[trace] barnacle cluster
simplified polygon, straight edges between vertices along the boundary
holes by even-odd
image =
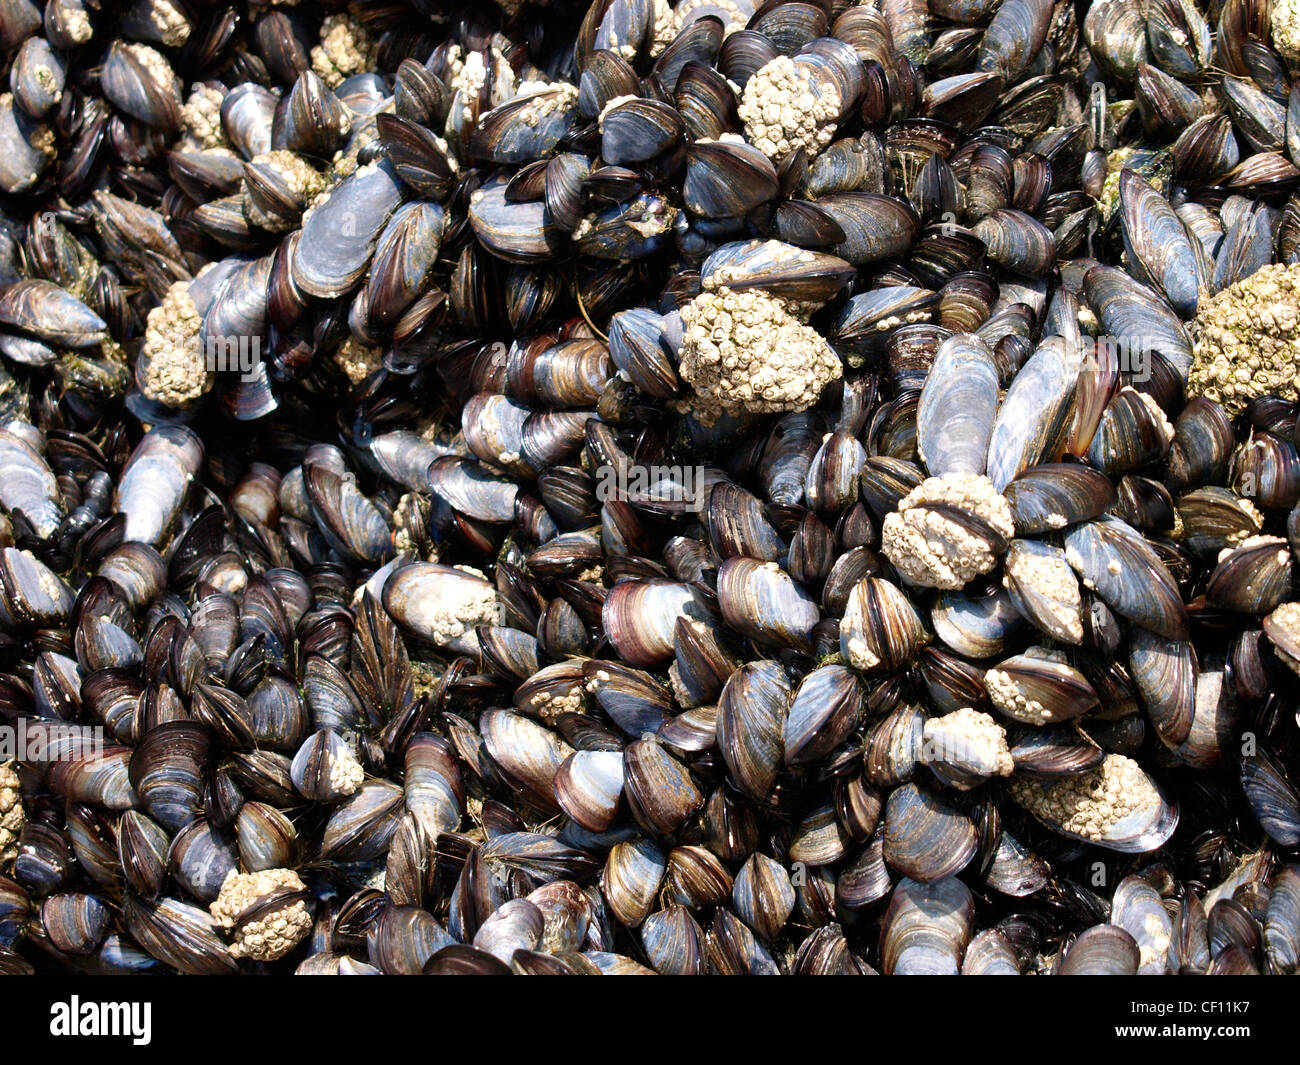
[[[0,871],[9,865],[15,856],[17,840],[25,822],[20,783],[15,764],[11,761],[0,764]]]
[[[1014,580],[1037,590],[1055,622],[1070,641],[1077,644],[1083,640],[1082,598],[1077,579],[1067,560],[1060,554],[1048,555],[1026,552],[1016,552],[1007,555],[1003,580],[1004,586]]]
[[[321,27],[320,43],[311,49],[312,68],[328,86],[335,87],[350,75],[366,72],[374,67],[376,43],[374,37],[360,20],[346,12],[327,15]]]
[[[1005,729],[989,714],[968,707],[926,720],[922,734],[922,751],[927,760],[934,759],[956,763],[983,777],[1012,775],[1015,767],[1007,742]]]
[[[744,124],[747,139],[773,160],[780,160],[801,147],[811,155],[817,154],[833,140],[842,101],[834,84],[819,77],[815,68],[797,63],[787,56],[780,56],[768,62],[749,79],[737,111]]]
[[[145,395],[170,407],[184,407],[202,395],[211,383],[200,338],[201,318],[189,293],[187,282],[176,282],[170,286],[162,301],[149,312],[141,361],[143,369],[140,386]]]
[[[721,290],[702,293],[681,309],[684,333],[678,366],[683,379],[695,390],[691,405],[701,419],[711,424],[723,412],[761,413],[804,410],[816,403],[825,387],[842,376],[842,362],[821,335],[795,317],[781,300],[758,291]]]
[[[148,0],[149,17],[162,44],[170,48],[180,47],[189,39],[192,27],[187,15],[171,0]]]
[[[195,85],[182,106],[181,113],[184,129],[185,147],[194,150],[214,149],[228,147],[228,142],[221,124],[221,105],[225,95],[221,90],[209,84],[200,82]]]
[[[325,176],[298,154],[283,150],[276,150],[253,157],[249,166],[263,169],[279,181],[285,193],[303,203],[309,203],[329,186]],[[245,194],[245,211],[251,223],[272,232],[280,232],[293,228],[293,218],[263,210],[255,196]],[[245,189],[249,179],[245,176]]]
[[[1200,309],[1192,326],[1196,334],[1194,357],[1188,380],[1188,394],[1201,395],[1218,402],[1233,416],[1241,412],[1251,400],[1269,393],[1293,400],[1300,396],[1297,380],[1300,376],[1300,264],[1265,266],[1213,296]]]
[[[1270,6],[1271,35],[1273,46],[1277,53],[1285,59],[1292,61],[1300,60],[1300,5],[1293,0],[1276,0]]]
[[[901,500],[896,511],[886,516],[882,528],[882,551],[905,578],[915,584],[944,589],[961,588],[974,578],[994,569],[1001,554],[997,545],[1015,534],[1011,511],[1005,499],[995,490],[991,481],[982,475],[948,474],[928,479]]]
[[[480,579],[446,582],[440,596],[416,602],[410,609],[410,625],[428,633],[434,643],[442,645],[451,643],[473,632],[476,625],[500,623],[502,607],[496,591],[479,570],[465,564],[454,568]]]
[[[260,961],[274,961],[294,949],[311,930],[311,917],[302,898],[287,899],[277,904],[277,896],[306,890],[296,871],[280,868],[248,873],[231,871],[223,882],[220,893],[210,908],[213,917],[232,938],[231,950],[232,956]]]
[[[993,668],[986,672],[984,680],[990,703],[1013,720],[1046,724],[1054,718],[1052,709],[1026,693],[1020,684],[1005,670]],[[1044,647],[1032,647],[1025,652],[1026,656],[1062,663],[1067,661],[1062,653]]]
[[[1073,834],[1095,841],[1104,839],[1131,815],[1158,802],[1158,797],[1154,787],[1137,762],[1123,755],[1108,754],[1097,768],[1075,775],[1062,776],[1046,782],[1014,777],[1008,786],[1016,801],[1036,815]]]

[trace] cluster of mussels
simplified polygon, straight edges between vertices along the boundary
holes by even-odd
[[[593,4],[363,0],[324,11],[288,0],[0,0],[0,425],[0,971],[237,973],[1290,973],[1300,968],[1300,597],[1300,0],[594,0]]]

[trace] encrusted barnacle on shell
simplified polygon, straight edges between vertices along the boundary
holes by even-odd
[[[781,300],[758,291],[734,291],[723,287],[714,292],[703,292],[682,309],[683,334],[679,365],[680,375],[694,390],[690,408],[707,424],[725,412],[764,413],[805,410],[816,402],[826,387],[842,375],[842,363],[822,336],[795,317]]]

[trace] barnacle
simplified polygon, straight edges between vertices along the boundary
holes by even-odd
[[[651,57],[658,57],[664,50],[675,38],[679,28],[677,14],[667,0],[654,0],[654,20],[653,39],[651,45]]]
[[[168,47],[179,47],[187,41],[191,32],[191,25],[184,12],[169,0],[149,0],[149,15],[151,24],[156,28],[161,38],[161,43]]]
[[[0,763],[0,869],[5,868],[15,855],[17,841],[25,822],[20,783],[15,764],[11,762]]]
[[[1188,395],[1202,395],[1220,403],[1231,416],[1241,413],[1253,398],[1272,393],[1293,401],[1300,397],[1297,381],[1300,370],[1300,264],[1266,266],[1203,302],[1192,327],[1196,337],[1188,385]]]
[[[734,0],[682,0],[674,12],[678,30],[687,26],[698,18],[711,16],[719,19],[724,25],[724,34],[729,35],[744,29],[753,12],[753,5],[747,2],[739,3]],[[656,19],[656,30],[660,24]]]
[[[922,734],[923,757],[928,761],[940,761],[960,766],[981,776],[1009,776],[1014,770],[1014,763],[1007,742],[1005,730],[991,715],[966,707],[925,721]]]
[[[305,885],[296,872],[288,869],[269,869],[251,873],[229,872],[216,899],[210,906],[212,916],[224,930],[234,935],[230,954],[259,961],[274,961],[288,953],[310,933],[313,922],[304,901],[298,897],[245,917],[251,907],[256,907],[275,892],[305,892]]]
[[[1300,0],[976,4],[786,0],[503,0],[471,5],[330,3],[318,14],[296,0],[250,0],[201,13],[183,0],[15,0],[4,28],[15,86],[0,98],[6,214],[0,245],[0,688],[9,723],[108,739],[102,750],[0,748],[0,971],[164,968],[178,972],[734,971],[1300,970],[1300,868],[1276,861],[1214,935],[1236,877],[1222,856],[1297,853],[1300,815],[1287,729],[1258,729],[1239,696],[1300,668],[1300,607],[1288,582],[1300,267],[1273,265],[1213,296],[1195,289],[1198,242],[1225,236],[1218,264],[1295,259],[1294,161],[1278,132],[1279,66],[1300,67]],[[1099,849],[1147,855],[1101,899]],[[233,372],[228,343],[267,354],[257,373]],[[1152,349],[1167,357],[1145,385],[1126,356]],[[1079,334],[1097,339],[1094,362],[1080,366]],[[1183,141],[1181,113],[1206,116]]]
[[[1062,554],[1043,555],[1036,552],[1019,552],[1014,550],[1008,553],[1003,581],[1004,586],[1014,580],[1022,586],[1036,591],[1043,608],[1050,610],[1053,620],[1074,644],[1081,642],[1084,636],[1082,618],[1082,597],[1074,571]]]
[[[277,150],[253,157],[252,165],[264,167],[274,173],[284,185],[287,191],[304,203],[308,203],[329,186],[327,178],[296,153],[284,150]],[[246,190],[244,201],[245,213],[251,223],[273,232],[282,232],[293,228],[296,220],[274,213],[268,213],[261,208],[256,197],[248,195]],[[247,191],[247,176],[244,184]]]
[[[349,335],[333,354],[333,361],[344,373],[352,385],[357,385],[364,381],[382,365],[382,353],[377,349],[366,345]]]
[[[364,779],[364,769],[360,762],[345,748],[336,753],[331,752],[328,759],[329,777],[329,788],[331,793],[341,797],[352,794],[360,787]]]
[[[703,422],[711,423],[723,412],[803,411],[815,403],[826,386],[842,376],[842,363],[826,341],[817,331],[799,321],[781,300],[759,291],[736,291],[726,288],[700,294],[682,309],[684,332],[679,368],[682,376],[695,390],[691,405]]]
[[[1273,0],[1270,10],[1273,46],[1283,58],[1293,61],[1300,61],[1300,3],[1295,0]]]
[[[514,95],[518,99],[525,99],[525,103],[513,117],[514,121],[526,126],[534,126],[542,119],[554,113],[573,106],[576,102],[578,95],[577,87],[565,82],[527,81],[519,84]]]
[[[346,13],[327,15],[321,27],[320,43],[311,50],[312,68],[330,88],[336,87],[348,77],[372,69],[374,65],[377,41],[360,20]]]
[[[1010,506],[986,476],[967,474],[947,474],[927,479],[900,502],[896,511],[886,516],[882,529],[882,550],[903,577],[915,584],[944,589],[959,589],[975,577],[994,570],[1001,554],[997,541],[1010,539],[1015,532]]]
[[[1135,148],[1119,148],[1108,153],[1106,160],[1106,174],[1101,194],[1097,201],[1103,217],[1109,217],[1119,203],[1119,184],[1120,176],[1129,160],[1134,156]]]
[[[419,616],[410,623],[437,645],[447,645],[462,638],[482,624],[497,624],[501,622],[503,608],[495,589],[479,570],[467,565],[459,565],[454,568],[481,579],[475,581],[459,580],[440,582],[436,596],[428,596],[414,606]]]
[[[189,150],[198,150],[229,147],[221,121],[221,107],[224,95],[220,89],[207,83],[198,83],[194,87],[181,109],[186,145]]]
[[[998,668],[991,668],[984,674],[984,684],[993,706],[1015,720],[1038,724],[1046,724],[1053,720],[1053,710],[1039,701],[1026,695],[1025,690],[1009,672]],[[1044,647],[1033,647],[1026,650],[1025,658],[1037,658],[1064,664],[1068,662],[1064,654]]]
[[[1014,777],[1008,785],[1013,798],[1037,817],[1070,833],[1092,840],[1104,840],[1109,832],[1135,812],[1157,806],[1161,801],[1158,793],[1137,762],[1122,755],[1108,754],[1099,767],[1080,774],[1064,776],[1045,781]]]
[[[1300,602],[1287,602],[1277,606],[1264,621],[1264,629],[1270,640],[1279,659],[1294,672],[1300,675],[1300,658],[1295,655],[1300,646]]]
[[[176,92],[176,77],[167,58],[155,49],[147,45],[138,43],[129,43],[122,46],[140,63],[148,75],[156,84],[159,90],[166,92]]]
[[[818,154],[833,138],[841,106],[840,91],[813,66],[798,63],[786,56],[779,56],[763,66],[747,82],[738,110],[748,140],[772,160],[779,160],[801,147],[811,156]]]
[[[168,407],[182,407],[205,393],[210,381],[199,333],[202,320],[188,291],[189,282],[177,282],[170,286],[162,302],[149,312],[141,358],[140,388],[146,396]]]

